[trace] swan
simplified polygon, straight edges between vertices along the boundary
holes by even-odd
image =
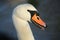
[[[15,26],[17,32],[18,40],[35,40],[31,29],[29,23],[30,22],[34,24],[34,25],[37,24],[37,26],[41,28],[43,31],[46,27],[46,23],[40,18],[37,10],[33,5],[29,4],[20,4],[22,5],[18,5],[13,11],[12,17],[14,26]]]

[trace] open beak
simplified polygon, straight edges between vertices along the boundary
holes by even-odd
[[[46,23],[38,16],[37,16],[36,12],[32,17],[32,21],[38,25],[41,29],[41,30],[45,30],[46,26]]]

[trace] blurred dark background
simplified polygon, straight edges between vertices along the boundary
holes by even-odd
[[[23,3],[27,3],[27,2],[35,6],[40,13],[41,18],[47,23],[48,28],[44,31],[41,31],[40,29],[36,28],[31,30],[33,30],[33,34],[34,34],[36,40],[60,40],[60,0],[0,0],[0,40],[18,40],[16,30],[12,22],[12,12],[14,8],[18,5]]]

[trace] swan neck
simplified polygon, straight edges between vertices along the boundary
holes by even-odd
[[[33,35],[32,31],[28,22],[21,19],[14,15],[13,16],[13,21],[17,32],[18,40],[35,40]]]

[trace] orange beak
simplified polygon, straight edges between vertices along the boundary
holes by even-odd
[[[32,21],[33,21],[37,24],[38,24],[41,29],[44,30],[46,26],[45,22],[38,16],[37,16],[36,12],[32,17]]]

